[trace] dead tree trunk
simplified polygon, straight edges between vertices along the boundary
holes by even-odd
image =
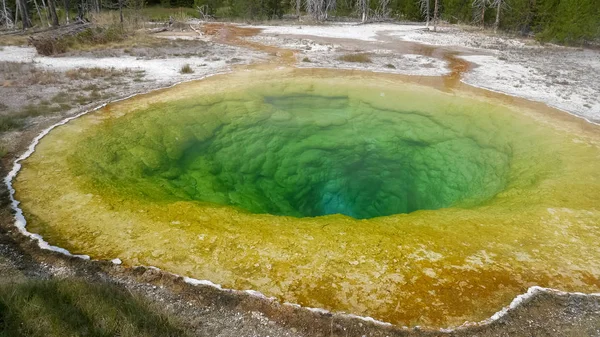
[[[378,5],[375,11],[373,16],[374,16],[376,20],[384,20],[388,18],[389,16],[389,12],[388,7],[390,0],[380,0]]]
[[[41,0],[41,6],[44,10],[45,8],[45,18],[49,28],[50,26],[51,28],[51,18],[50,13],[48,7],[45,2],[45,0]]]
[[[79,22],[85,22],[86,6],[85,0],[82,0],[78,3],[77,8],[77,19],[75,19]]]
[[[40,20],[40,22],[42,25],[46,25],[44,23],[44,19],[42,15],[38,5],[37,0],[34,0],[34,5],[36,9],[38,16]]]
[[[63,2],[65,11],[66,21],[67,26],[69,23],[70,5],[70,1],[69,0],[65,0]]]
[[[14,23],[15,27],[17,25],[19,17],[19,5],[18,0],[15,3],[15,8]]]
[[[336,5],[336,0],[326,0],[325,8],[324,13],[324,19],[327,20],[329,11],[335,8],[337,4]]]
[[[299,21],[300,19],[301,2],[301,1],[302,0],[296,0],[296,15],[298,19]]]
[[[26,0],[17,0],[17,3],[19,8],[19,12],[21,16],[23,30],[24,30],[31,27],[31,22],[28,13],[27,7]]]
[[[14,22],[13,21],[10,13],[6,6],[6,0],[2,0],[2,15],[0,18],[0,22],[4,24],[7,28],[12,28]]]
[[[496,33],[499,25],[500,15],[500,3],[499,0],[496,9],[496,19],[494,25],[494,33]]]
[[[480,24],[483,30],[485,27],[485,15],[486,9],[489,5],[490,4],[490,0],[474,0],[472,4],[473,10],[473,23]]]
[[[484,6],[486,5],[482,6],[481,11],[481,23],[482,29],[485,29],[485,10],[486,6]]]
[[[434,32],[437,31],[438,17],[439,4],[439,0],[435,0],[434,9],[434,15],[433,19],[434,27]]]
[[[320,21],[322,17],[323,5],[323,0],[307,0],[306,3],[306,10],[309,15],[313,17],[316,21]]]
[[[500,15],[501,9],[504,4],[504,0],[495,0],[493,4],[491,5],[496,7],[496,19],[494,25],[494,33],[497,33],[497,31],[499,27],[500,19]]]
[[[423,16],[424,14],[426,21],[426,27],[429,27],[430,21],[430,0],[419,0],[420,9]]]
[[[118,0],[119,7],[120,21],[121,25],[123,25],[123,0]]]
[[[48,0],[48,9],[52,26],[55,27],[59,26],[59,22],[58,17],[56,11],[55,3],[54,1],[56,0]]]
[[[361,13],[361,18],[362,22],[366,22],[368,18],[369,0],[358,0],[357,3],[357,10],[358,8],[360,15]]]

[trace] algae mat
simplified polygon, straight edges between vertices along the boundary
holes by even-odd
[[[16,178],[15,188],[31,232],[42,234],[49,243],[99,259],[121,258],[128,265],[152,265],[179,274],[218,283],[227,288],[256,290],[283,301],[371,317],[396,324],[446,327],[487,318],[533,285],[588,292],[598,292],[600,269],[600,150],[598,129],[576,120],[464,91],[445,92],[392,76],[343,72],[287,69],[267,72],[255,71],[222,75],[115,103],[54,129],[43,138]]]

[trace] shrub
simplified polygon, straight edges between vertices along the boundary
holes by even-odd
[[[86,29],[74,36],[74,42],[85,45],[86,44],[94,45],[101,44],[106,44],[112,42],[118,42],[124,40],[127,35],[123,28],[118,25],[112,25],[106,28],[99,27],[91,28]]]
[[[370,58],[368,54],[362,53],[358,53],[360,54],[346,54],[339,57],[338,56],[338,60],[346,62],[363,63],[371,63],[372,61]]]
[[[33,38],[29,41],[36,49],[39,54],[49,56],[63,53],[71,49],[77,49],[88,46],[92,46],[105,44],[113,42],[119,42],[124,40],[127,36],[126,32],[120,25],[112,25],[105,28],[100,27],[88,28],[74,35],[66,35],[58,37],[50,35],[46,35],[39,37]]]
[[[68,48],[66,40],[62,39],[57,39],[50,37],[40,37],[42,38],[34,39],[30,40],[31,44],[35,47],[38,54],[48,56],[59,54],[66,52]]]
[[[180,70],[180,73],[183,74],[189,74],[194,73],[194,71],[189,64],[184,64]]]
[[[120,70],[113,68],[105,68],[96,67],[92,68],[78,68],[69,70],[64,73],[69,79],[74,80],[86,80],[104,78],[116,78],[124,75],[128,73],[129,69]]]

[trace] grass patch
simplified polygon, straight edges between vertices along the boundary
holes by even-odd
[[[150,21],[159,22],[164,22],[169,21],[170,16],[176,21],[186,22],[188,20],[194,18],[198,18],[198,11],[194,8],[185,7],[171,8],[166,8],[159,6],[148,6],[139,10],[140,15],[146,18]]]
[[[133,81],[136,82],[142,82],[144,77],[145,77],[145,71],[143,70],[138,70],[134,72],[134,77]]]
[[[72,69],[65,72],[65,74],[69,79],[74,80],[87,80],[96,79],[103,78],[101,79],[112,78],[116,78],[128,74],[130,70],[118,70],[114,68],[106,68],[95,67],[91,68],[82,68]]]
[[[52,102],[57,103],[64,103],[68,101],[69,99],[69,94],[66,92],[60,92],[54,96],[51,100]]]
[[[84,95],[77,95],[75,98],[75,102],[80,105],[84,105],[88,103],[89,101],[88,97]]]
[[[6,284],[0,286],[0,337],[13,337],[26,336],[30,337],[75,336],[112,336],[129,337],[140,336],[181,337],[188,336],[187,332],[171,317],[140,297],[134,296],[113,285],[107,284],[86,283],[79,281],[66,279],[66,280],[32,281],[22,284]]]
[[[42,70],[36,68],[32,68],[27,78],[26,83],[28,85],[38,84],[42,85],[55,84],[60,82],[60,77],[57,73],[52,71]]]
[[[6,81],[10,81],[12,86],[27,86],[37,84],[46,85],[59,83],[61,79],[60,73],[55,72],[38,68],[31,64],[19,62],[0,62],[0,71],[2,74],[2,78]]]
[[[82,87],[82,90],[87,91],[91,91],[100,90],[100,87],[98,85],[94,84],[89,84],[89,85]]]
[[[18,115],[22,118],[36,117],[44,114],[48,112],[48,107],[47,105],[37,104],[29,104],[24,107],[23,107],[21,111]]]
[[[55,110],[53,110],[53,112],[68,110],[72,108],[72,105],[68,103],[60,103],[58,108]]]
[[[338,56],[338,60],[346,62],[363,63],[371,63],[372,61],[368,54],[362,53],[358,53],[360,54],[346,54],[339,57]]]
[[[3,35],[1,39],[0,40],[0,45],[5,46],[23,46],[28,44],[28,36],[26,35]],[[8,3],[7,6],[8,8]]]
[[[64,93],[61,93],[55,96],[56,100],[53,99],[53,103],[47,101],[43,101],[37,104],[29,104],[25,106],[18,112],[9,112],[5,115],[0,115],[0,132],[8,131],[24,127],[26,119],[55,113],[68,110],[72,108],[71,104],[67,103],[62,99],[65,99]]]
[[[189,74],[194,73],[194,71],[189,64],[184,64],[180,70],[180,73],[183,74]]]
[[[0,132],[3,132],[12,130],[21,127],[24,123],[24,121],[22,117],[18,116],[11,116],[3,115],[1,116],[0,117]]]

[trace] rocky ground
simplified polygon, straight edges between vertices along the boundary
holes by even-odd
[[[465,83],[545,102],[590,120],[600,121],[600,83],[596,74],[600,73],[600,52],[592,50],[537,45],[534,41],[492,36],[445,26],[440,33],[433,33],[417,25],[371,25],[353,26],[347,24],[327,26],[268,26],[259,35],[249,34],[242,40],[232,40],[226,33],[210,35],[189,31],[172,36],[165,34],[160,42],[151,47],[113,48],[82,52],[73,52],[57,57],[43,57],[27,46],[0,46],[0,119],[3,174],[7,172],[16,156],[23,152],[39,132],[63,119],[115,99],[230,70],[237,65],[274,61],[281,54],[277,51],[258,47],[256,44],[298,50],[294,55],[295,65],[301,67],[328,67],[388,72],[407,75],[438,76],[451,74],[461,58],[471,63],[471,67],[461,69],[460,77]],[[148,298],[177,317],[197,336],[600,336],[600,297],[578,294],[536,292],[505,313],[479,325],[466,326],[453,330],[433,330],[395,327],[358,318],[284,305],[246,293],[220,290],[206,285],[191,285],[179,277],[150,268],[121,266],[107,261],[89,261],[40,249],[35,242],[19,233],[13,225],[13,217],[4,191],[3,204],[0,210],[0,282],[16,282],[27,279],[73,278],[96,282],[110,282]],[[194,73],[184,75],[179,71],[188,63]],[[346,55],[360,55],[357,59]]]
[[[298,56],[298,67],[328,67],[348,69],[363,69],[412,75],[436,76],[443,75],[449,71],[447,60],[452,57],[458,57],[470,63],[469,71],[462,74],[461,81],[470,85],[541,102],[596,123],[600,123],[600,82],[597,75],[600,70],[600,50],[547,45],[541,45],[534,40],[473,30],[466,30],[457,26],[440,27],[436,33],[423,26],[413,25],[381,24],[361,25],[337,24],[325,26],[258,26],[264,29],[262,34],[251,38],[262,43],[301,50]],[[339,57],[349,53],[367,53],[372,55],[372,62],[362,63],[345,62]],[[309,62],[302,62],[306,58]]]
[[[0,82],[2,86],[2,98],[0,102],[0,122],[23,124],[18,127],[0,126],[5,132],[0,136],[5,152],[18,152],[29,140],[18,136],[18,133],[30,130],[34,126],[48,126],[63,118],[92,108],[106,102],[138,93],[169,86],[179,82],[197,79],[231,70],[236,65],[267,59],[266,54],[236,47],[199,40],[176,40],[160,39],[155,47],[113,48],[80,52],[72,52],[56,57],[39,56],[32,46],[8,46],[0,47]],[[181,68],[185,65],[189,65],[192,73],[182,73]],[[11,116],[24,117],[17,121],[9,119]]]

